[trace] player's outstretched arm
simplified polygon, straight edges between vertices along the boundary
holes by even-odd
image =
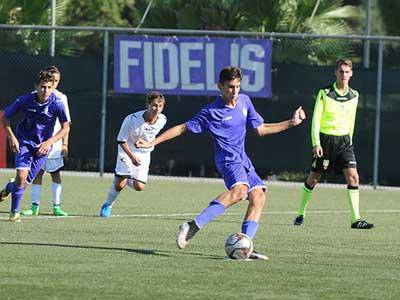
[[[177,125],[169,129],[160,135],[154,140],[150,142],[147,142],[141,139],[140,138],[137,142],[136,140],[135,146],[138,148],[148,148],[152,147],[181,135],[187,131],[187,129],[186,124],[182,123],[182,124]]]
[[[305,113],[301,106],[294,112],[292,119],[284,121],[277,123],[264,123],[255,129],[257,134],[260,136],[266,135],[273,134],[286,130],[290,128],[298,125],[302,123],[302,121],[306,118]]]

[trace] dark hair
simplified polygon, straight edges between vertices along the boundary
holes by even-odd
[[[52,66],[48,66],[45,70],[50,72],[52,73],[56,73],[61,74],[60,69],[53,65]]]
[[[230,81],[236,79],[242,80],[242,73],[240,68],[233,66],[227,66],[220,71],[219,78],[219,82],[220,84],[224,84],[225,82]]]
[[[346,65],[350,67],[350,69],[353,69],[353,65],[351,60],[349,59],[347,59],[341,58],[336,61],[336,70],[338,70],[342,64]]]
[[[35,84],[38,85],[42,82],[53,82],[53,84],[55,80],[54,77],[54,73],[51,72],[47,70],[41,70],[38,75],[36,79]]]
[[[158,91],[152,91],[148,93],[146,97],[146,104],[150,104],[151,103],[155,100],[159,99],[162,100],[163,103],[165,103],[165,99],[162,93]]]

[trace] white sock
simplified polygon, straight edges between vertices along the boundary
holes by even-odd
[[[32,204],[36,204],[38,205],[40,204],[41,192],[41,185],[37,184],[31,184],[31,192],[30,190],[31,202]]]
[[[61,202],[62,184],[57,184],[59,183],[52,182],[52,189],[53,201],[53,205],[60,205],[61,203]]]
[[[121,192],[116,191],[114,186],[114,182],[113,182],[110,188],[108,193],[107,200],[106,199],[105,203],[112,207],[117,198],[120,193]]]

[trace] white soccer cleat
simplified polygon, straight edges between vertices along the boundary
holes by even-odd
[[[186,222],[179,226],[179,228],[178,232],[176,236],[176,242],[179,249],[184,249],[186,246],[189,240],[196,234],[199,229],[198,225],[193,221],[189,221],[191,222]]]
[[[186,222],[179,226],[179,229],[176,238],[177,245],[179,249],[184,249],[188,242],[186,239],[190,227],[188,223],[187,224]]]
[[[249,258],[251,260],[256,260],[254,259],[261,260],[269,260],[269,257],[266,255],[258,252],[254,250],[253,251],[250,255]]]

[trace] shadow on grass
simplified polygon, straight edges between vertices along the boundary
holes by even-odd
[[[172,257],[171,254],[179,254],[184,255],[197,256],[206,259],[222,259],[222,256],[212,255],[207,255],[202,253],[194,252],[169,251],[158,250],[138,249],[127,248],[109,247],[99,246],[77,245],[63,244],[49,243],[27,242],[10,242],[0,241],[0,245],[7,245],[28,246],[51,247],[69,248],[84,249],[102,250],[117,251],[124,251],[130,253],[145,255],[149,255],[167,257]]]
[[[76,245],[63,244],[49,243],[26,242],[0,242],[0,244],[5,245],[31,246],[48,247],[72,248],[83,249],[105,250],[116,251],[123,251],[131,253],[141,254],[144,255],[148,255],[163,256],[168,257],[169,255],[158,252],[160,251],[154,250],[140,249],[124,248],[110,247],[98,246]]]

